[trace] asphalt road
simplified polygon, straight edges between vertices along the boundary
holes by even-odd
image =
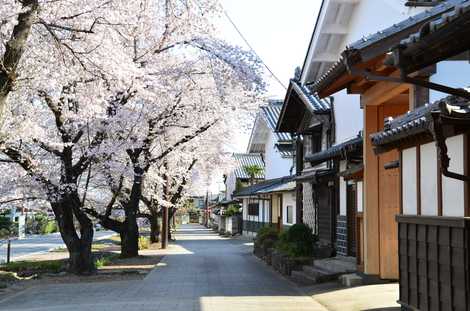
[[[34,235],[28,236],[24,239],[11,241],[11,260],[17,260],[24,256],[39,253],[43,253],[53,249],[65,246],[59,233],[52,233],[54,234],[42,235]],[[115,234],[114,232],[110,231],[96,231],[94,237],[95,240],[103,239],[111,236]],[[6,261],[7,247],[6,241],[1,241],[0,250],[0,262]]]

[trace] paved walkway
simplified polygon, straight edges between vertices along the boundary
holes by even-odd
[[[305,296],[294,286],[251,255],[251,246],[245,241],[221,238],[205,228],[195,225],[184,225],[177,233],[177,242],[164,252],[167,254],[158,267],[154,270],[142,281],[66,284],[42,286],[30,289],[15,296],[0,302],[0,310],[108,310],[117,311],[121,310],[164,311],[242,311],[246,310],[255,311],[259,310],[282,311],[326,311],[326,309],[309,296]]]

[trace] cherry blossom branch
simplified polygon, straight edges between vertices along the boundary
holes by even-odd
[[[33,161],[30,156],[24,153],[20,150],[11,146],[1,145],[0,150],[14,162],[18,164],[26,173],[37,181],[46,188],[48,196],[50,196],[57,192],[59,188],[55,185],[47,178],[39,172]]]
[[[203,126],[198,129],[193,133],[185,136],[169,147],[158,156],[150,160],[148,165],[150,166],[152,164],[159,161],[180,146],[192,140],[202,134],[208,130],[219,121],[217,118],[216,120]]]
[[[63,152],[55,148],[36,138],[34,138],[33,141],[34,142],[38,144],[40,148],[48,152],[53,154],[58,157],[62,157],[63,156]]]
[[[43,198],[39,197],[20,197],[22,198],[17,198],[4,200],[0,201],[0,205],[6,204],[19,201],[29,201],[40,200],[44,200]]]
[[[11,91],[16,78],[16,69],[24,52],[24,48],[28,39],[34,19],[39,8],[38,0],[25,0],[22,2],[23,10],[18,16],[18,22],[14,27],[10,38],[5,47],[5,51],[2,59],[0,59],[0,116],[3,119],[3,113],[6,103],[6,98]],[[4,121],[0,119],[0,127]]]

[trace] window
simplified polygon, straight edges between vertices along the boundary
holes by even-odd
[[[259,214],[259,203],[249,203],[248,206],[248,215],[253,216],[258,216]]]
[[[322,147],[321,149],[321,131],[320,133],[316,133],[312,134],[310,140],[311,138],[310,145],[311,143],[310,150],[312,154],[313,154],[321,151]]]
[[[289,205],[287,206],[286,207],[286,223],[292,224],[293,222],[293,206]]]

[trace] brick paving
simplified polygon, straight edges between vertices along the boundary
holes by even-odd
[[[225,239],[198,225],[184,225],[177,233],[177,241],[165,252],[166,256],[159,265],[144,280],[119,282],[66,284],[49,285],[32,288],[0,302],[0,310],[117,310],[188,311],[213,311],[217,310],[228,311],[258,310],[281,311],[327,311],[324,307],[309,296],[302,294],[296,287],[251,255],[251,247],[248,242],[240,239]]]

